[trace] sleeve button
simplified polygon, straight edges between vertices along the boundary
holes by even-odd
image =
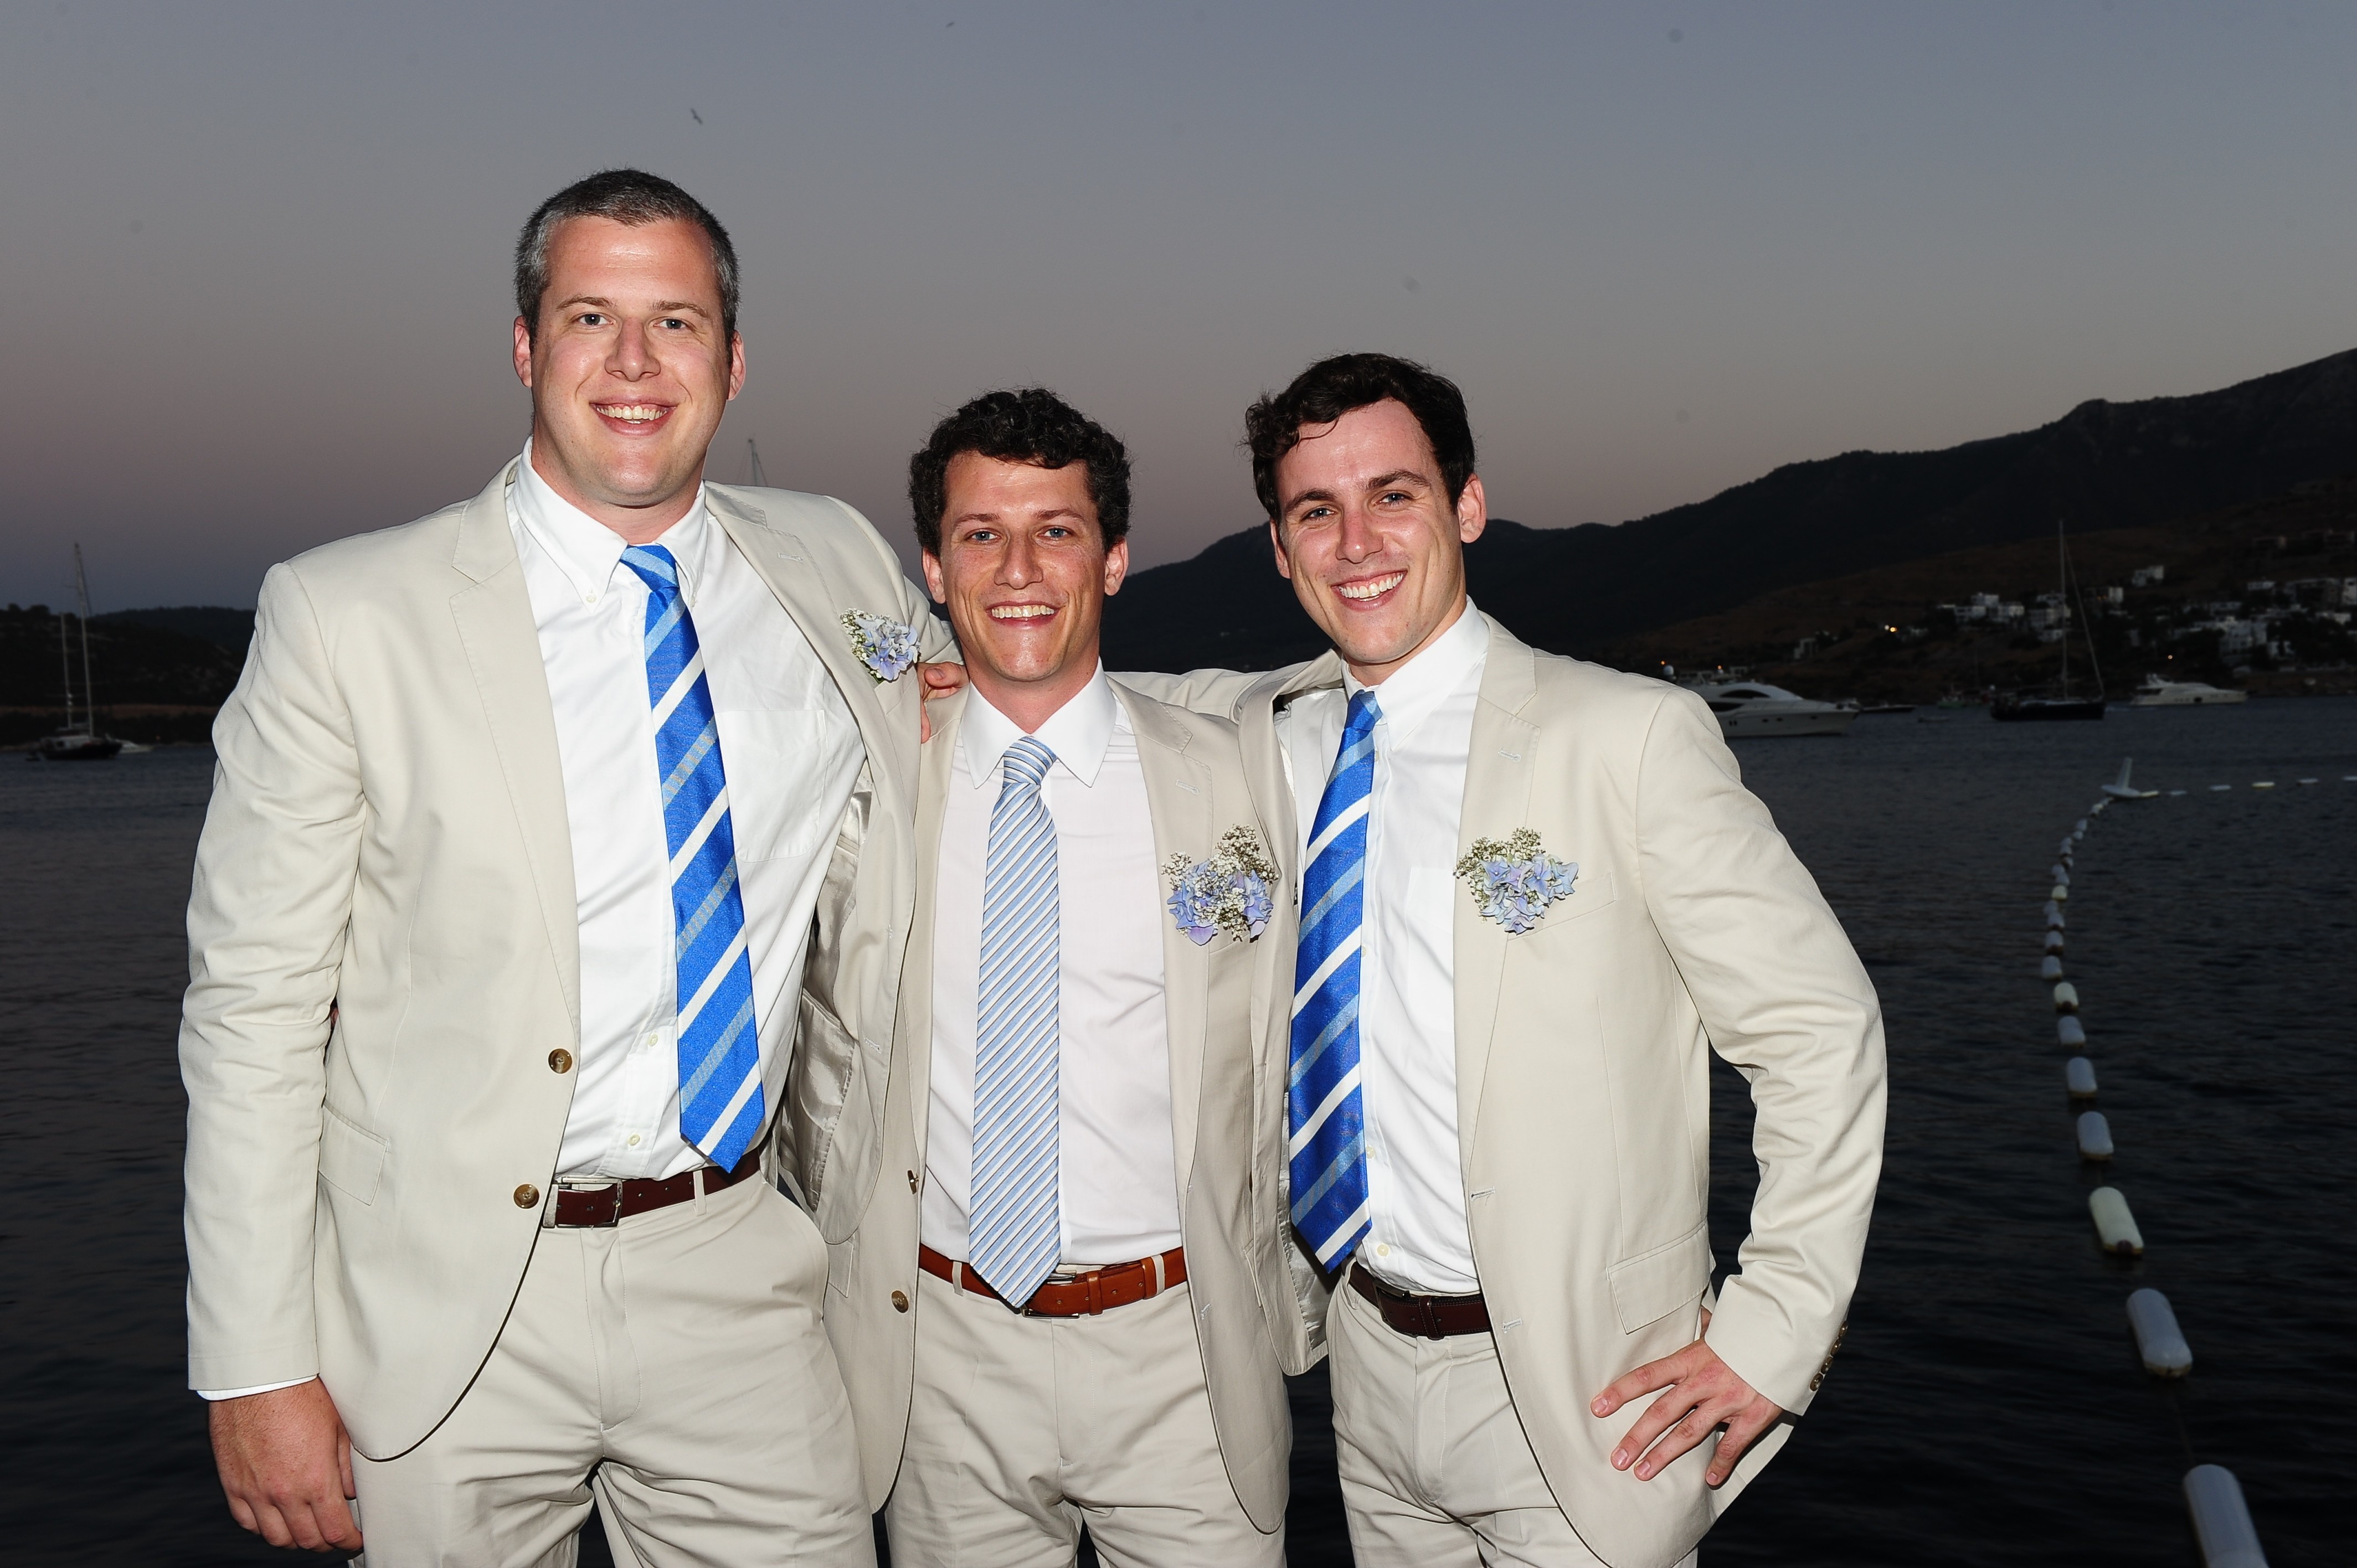
[[[559,1075],[570,1072],[574,1064],[574,1058],[571,1053],[562,1048],[551,1050],[547,1058],[548,1064],[552,1071]]]
[[[909,1298],[903,1291],[895,1290],[891,1293],[890,1299],[896,1312],[906,1313],[909,1309]]]
[[[518,1208],[532,1208],[539,1204],[541,1195],[537,1187],[530,1184],[518,1186],[513,1194],[513,1200]]]

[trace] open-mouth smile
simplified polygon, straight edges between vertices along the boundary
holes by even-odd
[[[1333,592],[1341,598],[1353,604],[1367,605],[1381,601],[1404,583],[1406,573],[1395,572],[1378,576],[1348,583],[1332,584]]]

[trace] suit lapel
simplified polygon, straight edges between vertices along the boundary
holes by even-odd
[[[515,466],[512,462],[464,510],[453,565],[471,582],[451,598],[452,613],[485,709],[490,734],[513,806],[561,986],[576,1036],[580,1027],[578,913],[565,784],[546,672],[523,572],[507,517],[505,493]]]
[[[835,683],[856,720],[878,791],[878,811],[898,811],[908,798],[917,751],[917,722],[906,706],[913,698],[888,701],[886,693],[903,684],[916,685],[910,675],[888,688],[877,682],[855,653],[841,618],[847,605],[822,563],[797,537],[770,527],[763,513],[723,489],[707,488],[706,497],[712,514],[791,618]]]
[[[1477,837],[1502,838],[1526,823],[1538,730],[1521,715],[1535,693],[1535,665],[1532,650],[1493,621],[1470,738],[1458,843],[1460,857]],[[1480,917],[1470,897],[1454,888],[1454,1013],[1461,1160],[1469,1167],[1487,1062],[1499,1006],[1503,962],[1509,939],[1501,928]]]
[[[963,690],[932,703],[933,737],[920,748],[914,843],[917,859],[914,914],[899,993],[895,1077],[907,1082],[913,1136],[920,1169],[926,1155],[931,1058],[932,973],[940,844],[948,790],[968,786],[953,767],[967,693]]]
[[[1114,688],[1135,734],[1148,800],[1157,866],[1180,854],[1191,862],[1211,853],[1213,834],[1211,769],[1186,755],[1191,734],[1177,711],[1132,693],[1116,682]],[[1173,918],[1158,920],[1164,951],[1166,1024],[1171,1078],[1174,1152],[1182,1208],[1190,1176],[1202,1092],[1211,949],[1197,947],[1179,931]],[[1233,940],[1222,935],[1214,942]]]

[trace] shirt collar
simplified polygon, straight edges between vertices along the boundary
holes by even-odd
[[[610,591],[626,546],[619,535],[562,498],[533,468],[528,439],[511,491],[511,504],[522,527],[572,584],[586,604],[597,604]],[[654,542],[670,552],[679,570],[682,596],[693,610],[708,567],[706,553],[716,530],[710,522],[705,493],[701,484],[688,511]]]
[[[1468,682],[1476,682],[1484,664],[1490,637],[1488,621],[1469,598],[1457,620],[1423,650],[1375,687],[1370,689],[1344,670],[1343,685],[1347,698],[1365,690],[1375,690],[1383,721],[1397,734],[1412,728]]]
[[[1114,693],[1100,661],[1092,681],[1032,733],[1083,785],[1092,787],[1116,729],[1126,725]],[[960,736],[971,785],[978,789],[1000,780],[1004,754],[1026,732],[971,690],[962,721]]]

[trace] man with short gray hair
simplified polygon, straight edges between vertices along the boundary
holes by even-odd
[[[367,1548],[370,1563],[568,1564],[594,1498],[618,1560],[652,1566],[874,1562],[849,1405],[820,1316],[828,1260],[818,1229],[772,1178],[826,1167],[823,1134],[775,1147],[782,1105],[827,1133],[869,1093],[857,1042],[797,1030],[806,951],[821,904],[865,903],[874,953],[829,956],[836,995],[888,1019],[914,892],[909,824],[920,710],[909,661],[949,642],[866,521],[831,498],[705,483],[706,449],[745,374],[734,248],[712,213],[667,179],[611,169],[544,202],[518,242],[514,369],[533,397],[531,438],[478,497],[407,525],[322,546],[270,571],[245,671],[214,731],[220,768],[196,865],[181,1058],[190,1104],[187,1176],[190,1384],[207,1397],[223,1491],[238,1521],[279,1546]]]

